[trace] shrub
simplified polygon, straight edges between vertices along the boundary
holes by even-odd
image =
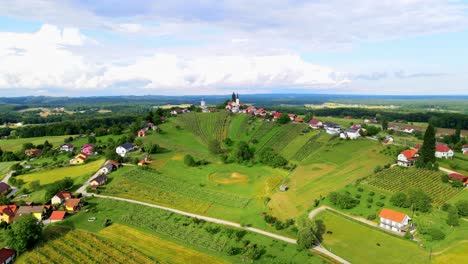
[[[375,220],[376,219],[376,215],[374,214],[369,215],[367,216],[367,220]]]
[[[390,199],[390,203],[395,206],[402,207],[404,207],[407,202],[407,196],[405,193],[401,192],[396,192],[398,193],[393,194],[391,198]]]
[[[361,197],[361,194],[357,194],[354,196],[358,199],[362,198]]]
[[[407,232],[404,234],[404,238],[410,240],[414,239],[413,238],[412,234],[410,233],[412,232]]]
[[[462,181],[458,180],[452,180],[451,185],[453,186],[451,187],[458,188],[462,188],[464,187],[464,183]]]
[[[359,187],[358,186],[357,191],[362,192],[365,190],[361,187]]]
[[[449,211],[448,210],[452,205],[445,203],[441,206],[441,210],[445,212]]]
[[[373,198],[369,198],[371,197],[367,198],[367,202],[369,203],[373,203]]]
[[[368,204],[367,207],[367,208],[371,208],[372,206],[372,204]]]
[[[428,235],[430,236],[433,241],[442,240],[445,238],[445,234],[439,229],[435,228],[430,228],[428,231]]]
[[[384,203],[380,201],[376,202],[376,205],[380,207],[383,207],[384,205]]]
[[[448,183],[449,182],[449,178],[448,174],[444,173],[441,175],[441,181],[445,183]]]
[[[378,197],[382,200],[386,198],[386,196],[385,195],[381,195]]]
[[[468,200],[459,200],[455,205],[457,208],[460,216],[464,216],[462,217],[468,216]]]
[[[369,196],[374,196],[375,194],[375,193],[371,191],[370,193],[369,191]]]

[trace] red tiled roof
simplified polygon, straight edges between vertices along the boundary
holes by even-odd
[[[384,218],[398,223],[404,222],[403,221],[407,215],[403,213],[386,208],[383,208],[379,215],[380,218]]]
[[[309,124],[314,125],[316,125],[321,122],[320,120],[316,119],[311,119],[309,122]]]
[[[65,206],[68,207],[73,207],[73,208],[79,205],[80,201],[80,199],[69,199],[65,202]]]
[[[436,152],[448,152],[452,149],[449,147],[445,144],[441,143],[437,143],[436,148]]]
[[[11,249],[3,248],[1,249],[0,250],[0,263],[2,263],[6,262],[7,259],[15,255],[16,253],[16,251]]]
[[[283,114],[279,112],[278,112],[274,114],[274,118],[278,118]]]
[[[114,165],[112,166],[119,167],[120,165],[121,164],[113,160],[109,160],[108,163]]]
[[[468,181],[468,176],[463,175],[458,173],[452,173],[448,175],[450,178],[463,181],[464,183],[467,179]]]
[[[295,117],[297,115],[293,114],[288,114],[289,117]]]
[[[407,149],[409,150],[405,150],[402,152],[400,153],[402,154],[408,159],[414,158],[414,157],[417,153],[417,151],[412,149]]]
[[[63,191],[61,191],[57,193],[56,196],[60,198],[60,199],[71,198],[71,194],[69,192]]]
[[[3,205],[5,206],[0,206],[0,213],[3,213],[11,217],[13,217],[17,209],[17,206],[15,205]]]
[[[65,217],[66,216],[66,212],[64,211],[53,211],[49,219],[50,220],[63,220]]]

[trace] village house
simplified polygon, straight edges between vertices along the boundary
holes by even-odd
[[[0,250],[0,264],[11,264],[15,261],[16,255],[16,251],[11,249],[3,248],[1,249]]]
[[[109,163],[113,165],[115,169],[118,169],[121,165],[121,164],[113,160],[110,160],[106,162]]]
[[[295,118],[294,121],[294,123],[304,123],[303,119],[299,118]]]
[[[266,113],[267,113],[265,109],[264,108],[260,108],[256,110],[255,109],[254,115],[258,116],[257,115],[264,117],[265,115],[266,117]]]
[[[396,232],[405,232],[409,230],[410,226],[410,222],[411,218],[407,215],[403,213],[386,208],[383,208],[379,215],[380,221],[380,222],[379,226],[385,229],[390,230]]]
[[[74,212],[79,210],[81,207],[81,200],[79,199],[67,199],[69,200],[65,201],[65,207],[66,211],[70,212]]]
[[[40,154],[41,154],[42,150],[33,148],[32,149],[28,149],[24,151],[24,154],[27,156],[36,156]]]
[[[273,119],[275,120],[279,118],[282,114],[281,112],[275,112],[273,115]]]
[[[38,221],[41,221],[49,208],[51,207],[42,205],[37,206],[31,205],[27,205],[29,206],[20,206],[15,215],[14,220],[15,221],[21,216],[23,215],[30,214],[34,216]]]
[[[247,114],[254,114],[256,111],[255,107],[250,105],[251,106],[248,106],[245,110]]]
[[[390,145],[393,144],[394,140],[395,139],[391,136],[386,136],[385,139],[382,140],[382,143],[386,145]]]
[[[463,145],[461,150],[464,155],[468,155],[468,144],[464,144],[466,145]]]
[[[295,114],[288,114],[289,117],[291,121],[294,121],[296,119],[297,115]]]
[[[95,188],[99,186],[101,186],[107,183],[108,178],[107,177],[105,174],[102,174],[90,180],[90,186]]]
[[[340,133],[340,129],[341,129],[340,125],[339,125],[335,123],[329,122],[324,122],[323,124],[323,128],[324,128],[327,134],[336,134]]]
[[[397,157],[397,162],[398,166],[408,167],[413,166],[415,162],[419,156],[418,151],[413,149],[409,149],[401,152]]]
[[[454,151],[444,143],[437,143],[436,146],[435,152],[435,156],[438,158],[452,159],[454,155]]]
[[[148,134],[147,133],[145,129],[141,129],[137,131],[137,136],[140,137],[144,137]]]
[[[10,192],[11,188],[9,185],[3,182],[0,182],[0,196],[6,195]]]
[[[64,220],[66,216],[67,212],[65,211],[53,211],[49,218],[50,222],[52,223]]]
[[[360,135],[359,130],[355,130],[355,129],[350,128],[340,133],[340,138],[347,139],[356,139],[360,137]]]
[[[116,153],[120,155],[121,157],[125,157],[127,153],[128,153],[135,150],[136,148],[136,146],[134,144],[130,143],[124,143],[116,148]]]
[[[151,122],[147,122],[147,128],[153,130],[153,131],[157,130],[157,126],[153,125],[155,124]]]
[[[77,155],[72,159],[70,160],[70,164],[73,165],[79,165],[83,164],[87,161],[88,157],[85,153],[81,153]]]
[[[52,197],[51,202],[52,205],[59,205],[63,203],[65,201],[71,198],[72,198],[72,196],[70,192],[65,191],[61,191]]]
[[[117,169],[117,166],[115,164],[108,162],[107,161],[104,165],[99,171],[101,174],[107,174]]]
[[[94,154],[93,150],[94,146],[93,144],[84,144],[81,148],[81,153],[83,153],[87,155],[87,156],[91,155],[95,155]]]
[[[313,129],[318,129],[322,127],[323,123],[318,119],[311,119],[309,122],[309,127]]]
[[[464,186],[467,186],[468,182],[468,176],[463,175],[458,173],[451,173],[449,174],[448,175],[449,179],[453,181],[453,180],[457,180],[463,182]]]
[[[0,222],[5,222],[8,224],[12,223],[14,217],[17,210],[17,206],[13,204],[14,205],[4,205],[0,206]]]
[[[362,128],[363,127],[359,124],[354,124],[349,128],[356,130],[361,130]]]
[[[74,146],[70,143],[66,143],[62,145],[61,144],[60,150],[63,151],[68,152],[72,152],[74,150]]]

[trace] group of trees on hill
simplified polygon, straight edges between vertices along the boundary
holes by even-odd
[[[432,198],[426,193],[420,189],[411,189],[406,193],[402,192],[398,192],[392,195],[390,201],[394,206],[406,208],[410,208],[415,211],[428,212],[431,208]]]

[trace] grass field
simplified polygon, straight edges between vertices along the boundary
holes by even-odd
[[[14,139],[1,139],[0,142],[0,148],[5,151],[16,151],[21,150],[24,143],[31,143],[35,145],[42,144],[47,140],[55,147],[60,145],[64,143],[64,139],[69,137],[71,136],[49,136],[45,137],[24,138]]]
[[[437,159],[441,167],[447,168],[455,171],[462,174],[467,175],[468,175],[468,156],[464,155],[460,153],[455,153],[453,159]]]
[[[378,188],[392,192],[405,192],[412,188],[420,188],[431,196],[434,203],[440,205],[456,195],[464,189],[460,188],[453,188],[447,183],[442,183],[441,178],[442,172],[436,172],[422,169],[394,167],[396,168],[387,169],[372,176],[367,179],[369,184]]]
[[[457,245],[442,252],[434,252],[433,255],[432,260],[433,258],[433,263],[441,264],[452,263],[465,263],[468,258],[468,240],[463,241],[465,242],[460,243]]]
[[[332,232],[323,234],[323,246],[334,253],[353,263],[365,263],[369,260],[369,263],[429,263],[428,259],[429,253],[419,248],[417,244],[367,226],[331,212],[326,211],[317,215],[315,219],[319,219],[323,221],[327,231]]]
[[[224,112],[219,112],[217,113],[189,113],[181,115],[177,117],[181,122],[184,128],[190,130],[194,134],[200,138],[203,142],[207,143],[212,140],[220,142],[226,138],[227,133],[227,129],[230,119],[228,113]]]
[[[82,165],[72,166],[43,171],[17,176],[18,179],[22,179],[26,184],[32,181],[39,180],[41,185],[51,183],[62,179],[66,177],[69,177],[73,179],[79,178],[80,176],[87,175],[88,177],[95,173],[99,168],[103,165],[104,161],[103,159],[99,160]]]
[[[4,179],[3,178],[8,171],[10,171],[10,167],[14,164],[19,163],[20,162],[14,161],[10,162],[0,162],[0,179]]]

